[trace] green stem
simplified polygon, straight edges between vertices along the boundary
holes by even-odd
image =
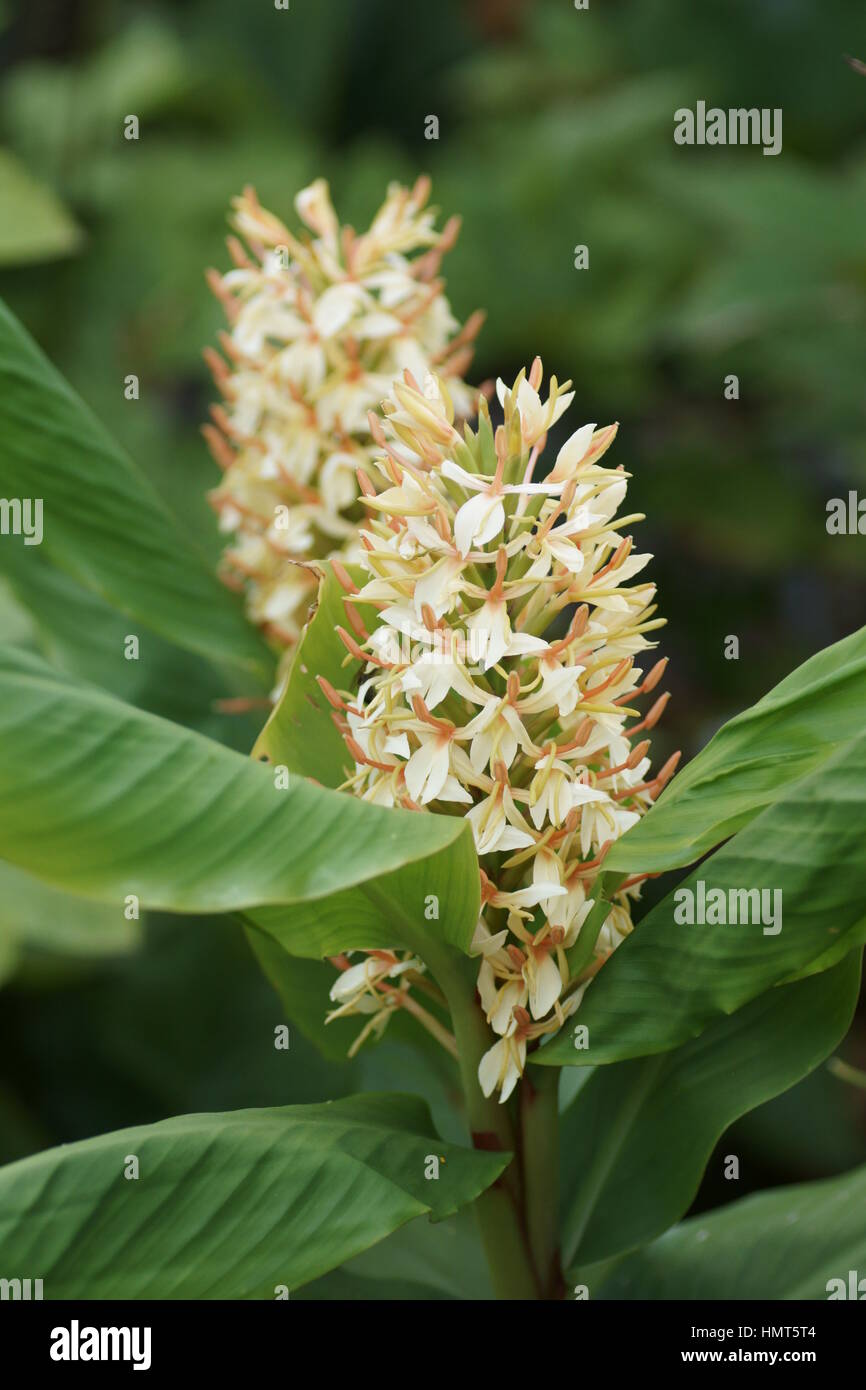
[[[557,1298],[563,1296],[559,1246],[559,1115],[558,1106],[559,1068],[529,1068],[520,1083],[520,1137],[525,1189],[526,1219],[533,1262],[537,1270],[543,1298]]]
[[[491,1045],[491,1034],[475,994],[475,978],[462,967],[471,964],[458,958],[450,961],[444,952],[435,964],[428,962],[448,1001],[455,1036],[468,1122],[474,1148],[516,1153],[518,1142],[510,1111],[493,1097],[485,1098],[478,1082],[477,1069],[482,1056]],[[533,1266],[524,1215],[522,1182],[518,1164],[512,1161],[499,1180],[476,1200],[474,1209],[496,1297],[503,1299],[538,1299],[540,1290]]]
[[[468,1123],[474,1148],[518,1155],[519,1140],[509,1107],[483,1095],[477,1076],[479,1062],[494,1040],[476,995],[476,963],[428,933],[419,933],[408,914],[399,913],[402,943],[424,960],[447,1001],[452,1021]],[[525,1214],[521,1165],[512,1159],[499,1179],[475,1200],[474,1210],[489,1268],[492,1285],[497,1298],[528,1300],[545,1296],[535,1272]],[[393,909],[372,883],[364,884],[364,893],[386,913]]]

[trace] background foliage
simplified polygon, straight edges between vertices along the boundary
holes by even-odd
[[[34,0],[3,11],[0,117],[0,295],[158,488],[186,539],[213,561],[220,545],[204,493],[216,474],[196,429],[213,394],[199,352],[221,324],[201,271],[227,262],[222,242],[228,198],[252,181],[266,205],[289,217],[294,190],[322,172],[330,179],[341,216],[362,225],[390,178],[432,173],[436,203],[464,216],[464,236],[445,266],[456,313],[487,307],[475,376],[512,375],[537,350],[549,371],[575,379],[582,418],[621,421],[616,460],[633,472],[632,500],[648,517],[640,539],[655,555],[674,699],[657,743],[658,763],[676,745],[690,758],[724,720],[752,703],[802,661],[866,622],[861,539],[826,536],[826,500],[866,486],[866,412],[861,353],[866,316],[866,82],[842,57],[866,54],[866,24],[855,0],[734,0],[722,7],[687,0],[610,0],[577,14],[568,0],[445,0],[424,7],[391,0],[295,0],[286,14],[266,0],[194,0],[174,5],[122,4],[115,0]],[[3,881],[0,915],[0,1162],[52,1145],[188,1112],[302,1103],[374,1089],[424,1090],[443,1135],[460,1137],[450,1092],[433,1059],[398,1049],[399,1019],[383,1044],[346,1063],[333,1045],[325,1061],[294,1027],[288,1053],[272,1048],[281,1009],[239,930],[225,920],[150,918],[140,932],[87,934],[20,875]],[[736,1193],[712,1161],[696,1209],[774,1184],[837,1175],[866,1156],[866,1094],[819,1069],[788,1093],[735,1122],[716,1152],[743,1156]],[[214,697],[238,692],[236,680],[163,642],[135,686],[115,693],[247,751],[258,721],[213,712]],[[673,110],[703,97],[709,104],[783,107],[784,154],[769,160],[756,149],[682,150],[672,142]],[[41,595],[54,660],[79,676],[91,599],[64,584]],[[4,633],[45,645],[3,588],[0,615]],[[845,1045],[846,1060],[866,1065],[863,1015]],[[50,621],[59,601],[70,616],[65,644]],[[138,143],[121,138],[124,115],[141,119]],[[741,401],[723,399],[723,378],[738,373]],[[576,243],[590,246],[589,272],[572,268]],[[141,400],[125,401],[122,378],[140,376]],[[740,636],[740,661],[723,660],[725,635]],[[423,140],[424,117],[439,115],[440,141]],[[310,963],[310,991],[322,989],[318,965]]]

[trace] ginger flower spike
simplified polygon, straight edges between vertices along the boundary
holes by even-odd
[[[360,479],[370,520],[361,532],[366,584],[346,584],[346,604],[374,604],[380,623],[367,637],[341,633],[348,648],[366,660],[358,691],[326,690],[355,765],[347,786],[369,802],[469,817],[482,871],[482,911],[474,942],[480,965],[477,989],[492,1035],[477,1076],[484,1093],[507,1099],[522,1073],[527,1051],[574,1013],[591,978],[632,928],[631,904],[641,884],[627,881],[616,895],[587,967],[572,978],[567,957],[592,909],[594,885],[610,845],[636,823],[673,773],[676,756],[651,775],[648,737],[668,700],[663,694],[642,714],[637,702],[657,687],[667,662],[642,667],[658,627],[654,585],[639,578],[651,556],[635,553],[628,529],[641,515],[616,515],[625,498],[628,474],[601,464],[618,428],[584,425],[569,436],[545,478],[535,476],[548,431],[573,400],[569,383],[543,385],[539,359],[510,386],[496,384],[505,421],[494,431],[482,400],[477,433],[456,430],[448,384],[430,375],[421,388],[410,371],[396,386],[375,431],[383,445],[377,471]],[[395,1000],[380,989],[399,957],[381,957],[334,987],[341,1011],[384,1012]]]
[[[366,233],[339,224],[324,179],[299,192],[294,205],[308,231],[298,237],[260,205],[252,188],[235,199],[228,247],[235,267],[224,275],[209,270],[208,282],[225,310],[229,329],[220,336],[222,354],[209,347],[204,354],[223,399],[203,433],[225,476],[209,497],[231,539],[223,558],[221,575],[230,586],[245,590],[248,612],[284,659],[296,641],[316,592],[315,560],[337,553],[355,559],[358,547],[358,468],[381,483],[368,418],[406,368],[422,379],[432,367],[445,380],[460,415],[474,411],[474,394],[462,380],[483,315],[474,314],[459,332],[438,274],[442,256],[456,241],[460,219],[453,218],[438,232],[427,204],[431,183],[422,177],[411,190],[394,184]]]

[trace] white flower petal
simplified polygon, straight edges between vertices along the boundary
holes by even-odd
[[[558,452],[553,472],[557,478],[570,477],[590,448],[594,432],[596,428],[596,424],[586,424],[573,433]]]
[[[537,1020],[547,1016],[562,991],[562,982],[558,966],[551,954],[545,954],[542,958],[534,960],[533,967],[528,967],[531,978],[529,990],[529,1004],[532,1017]]]

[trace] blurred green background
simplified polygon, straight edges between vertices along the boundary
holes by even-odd
[[[220,543],[204,495],[216,473],[197,431],[213,393],[199,353],[222,322],[202,277],[206,265],[225,267],[225,216],[230,197],[252,182],[265,205],[291,221],[294,191],[319,174],[329,178],[341,218],[363,226],[392,180],[432,174],[435,204],[464,218],[461,240],[444,265],[456,314],[488,309],[473,376],[512,376],[538,352],[549,370],[576,383],[575,421],[622,422],[613,460],[632,472],[631,503],[647,513],[639,544],[654,553],[673,699],[654,751],[695,753],[724,719],[749,705],[805,658],[866,622],[862,537],[826,535],[826,501],[866,487],[866,80],[843,56],[866,57],[866,14],[856,0],[594,0],[581,12],[568,0],[292,0],[287,12],[264,0],[198,0],[163,6],[108,0],[35,0],[0,7],[0,294],[144,469],[192,533],[216,557]],[[288,1053],[272,1048],[281,1009],[232,923],[152,919],[126,942],[57,923],[6,881],[0,918],[0,1162],[48,1145],[175,1113],[333,1097],[362,1085],[432,1089],[443,1129],[455,1131],[449,1088],[430,1062],[387,1041],[352,1063],[321,1059],[295,1027]],[[702,1207],[765,1185],[832,1174],[866,1158],[866,1095],[821,1069],[792,1092],[741,1121],[718,1150],[742,1155],[742,1181],[725,1184],[717,1154],[698,1200]],[[783,154],[769,159],[757,148],[680,148],[673,143],[673,111],[702,99],[709,105],[783,108]],[[169,652],[132,698],[246,749],[255,723],[213,715],[211,685]],[[862,1012],[842,1055],[866,1066],[866,1024]],[[140,376],[141,400],[124,400],[126,374]],[[139,116],[140,140],[122,138],[126,115]],[[575,245],[589,246],[589,270],[574,269]],[[740,638],[740,660],[724,659],[726,636]],[[725,400],[724,379],[738,375],[740,400]],[[439,140],[424,139],[426,116],[439,117]],[[6,601],[4,627],[23,621]]]

